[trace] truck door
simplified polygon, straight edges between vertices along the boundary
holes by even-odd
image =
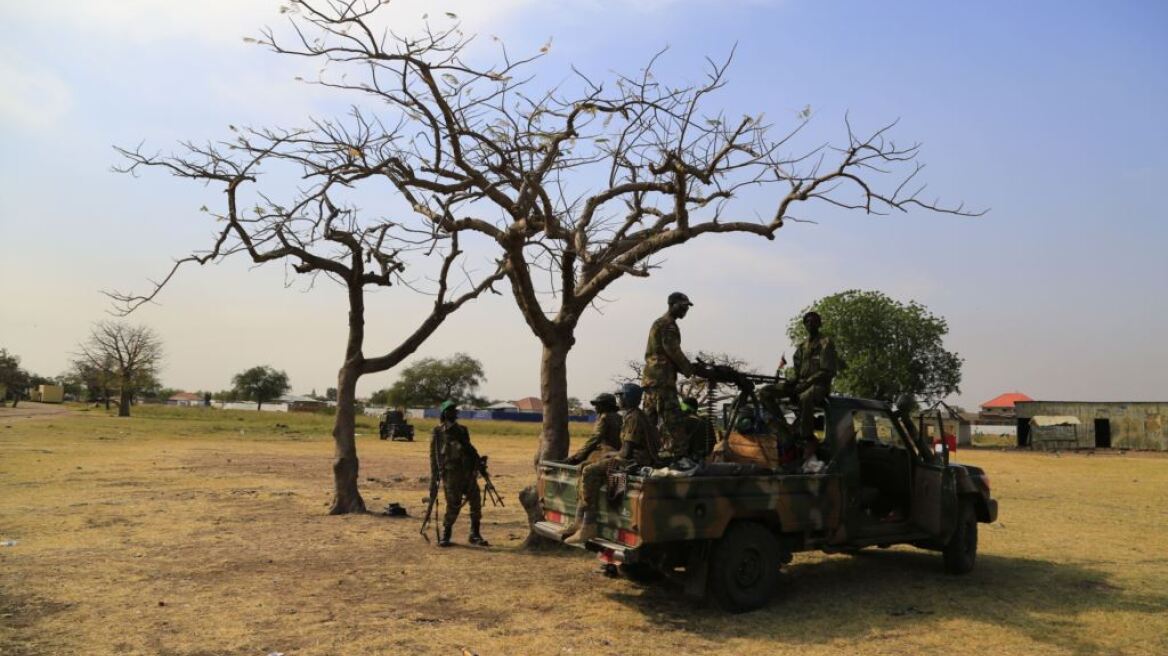
[[[947,529],[944,518],[955,516],[956,492],[954,474],[949,468],[939,464],[931,464],[914,459],[911,517],[914,525],[934,536],[943,537]]]

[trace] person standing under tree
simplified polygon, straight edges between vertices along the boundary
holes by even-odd
[[[478,546],[490,546],[481,534],[482,498],[477,479],[482,460],[471,442],[467,428],[457,422],[458,408],[456,401],[448,400],[440,405],[440,423],[434,428],[430,448],[431,481],[430,486],[431,499],[436,497],[440,480],[444,492],[445,508],[442,531],[438,544],[441,548],[451,546],[452,527],[460,512],[464,496],[470,507],[470,534],[467,543]]]

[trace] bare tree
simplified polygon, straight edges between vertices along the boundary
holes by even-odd
[[[134,173],[145,167],[160,167],[175,176],[219,187],[225,195],[221,209],[201,208],[220,223],[210,247],[179,259],[160,282],[146,294],[109,293],[123,315],[153,300],[184,265],[216,263],[237,253],[258,264],[287,261],[293,271],[315,281],[321,274],[345,289],[349,307],[344,358],[338,373],[334,434],[334,495],[329,514],[363,512],[366,507],[357,487],[359,466],[355,440],[355,387],[360,376],[391,369],[411,354],[458,308],[488,290],[506,274],[502,266],[493,260],[482,274],[466,267],[459,239],[468,226],[439,219],[484,193],[465,186],[413,180],[413,172],[443,159],[441,144],[430,144],[409,129],[410,118],[402,115],[368,116],[355,108],[344,120],[313,120],[305,128],[232,128],[233,138],[204,145],[185,142],[177,155],[144,153],[142,147],[118,149],[128,162],[115,170]],[[367,290],[400,285],[434,296],[428,315],[404,317],[414,328],[391,348],[377,355],[366,355],[365,311]],[[391,208],[392,218],[359,211],[361,188],[387,180],[391,189],[407,190],[404,207]],[[329,6],[340,15],[354,14],[337,2]]]
[[[88,339],[79,346],[78,364],[99,373],[107,381],[103,384],[116,386],[120,394],[118,416],[127,417],[131,415],[131,404],[136,392],[155,379],[163,354],[161,339],[153,330],[145,326],[137,326],[116,322],[99,322],[92,328]],[[107,387],[106,394],[108,408],[109,391]]]
[[[787,222],[809,219],[795,214],[797,207],[818,205],[879,214],[917,209],[967,216],[979,214],[923,198],[917,144],[899,145],[890,136],[894,122],[861,136],[845,119],[846,141],[841,146],[817,145],[795,152],[791,143],[811,114],[805,111],[794,127],[776,136],[760,114],[735,117],[706,108],[712,95],[724,86],[731,56],[720,62],[710,60],[702,82],[678,87],[657,82],[653,70],[657,56],[635,75],[618,75],[602,83],[573,68],[573,79],[549,91],[534,88],[528,64],[541,55],[514,60],[501,45],[495,65],[476,65],[468,59],[469,38],[454,24],[411,38],[377,28],[377,2],[324,0],[295,2],[290,17],[295,30],[289,39],[267,30],[258,42],[280,53],[317,59],[325,65],[316,84],[373,98],[380,106],[397,109],[413,129],[411,143],[427,152],[411,162],[387,158],[353,157],[345,164],[349,175],[387,176],[416,209],[447,230],[472,230],[495,241],[518,308],[542,346],[541,393],[544,409],[543,436],[535,459],[564,457],[568,446],[567,359],[581,315],[623,276],[648,277],[662,252],[708,234],[741,233],[772,239]],[[436,189],[452,194],[441,204],[432,197]],[[763,216],[752,210],[761,202],[769,208]]]

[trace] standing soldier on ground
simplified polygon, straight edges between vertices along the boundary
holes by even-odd
[[[566,542],[570,544],[582,544],[598,535],[597,517],[600,491],[609,473],[629,465],[654,465],[657,461],[657,439],[656,430],[640,407],[642,396],[641,386],[627,382],[616,395],[623,414],[620,436],[621,445],[619,454],[612,458],[604,459],[584,467],[581,476],[581,492],[575,519],[561,534],[565,538],[576,535]]]
[[[452,527],[460,512],[464,497],[469,504],[471,525],[468,543],[479,546],[490,546],[481,535],[482,498],[477,479],[481,458],[470,441],[468,429],[457,422],[458,410],[457,403],[449,399],[440,405],[440,422],[433,431],[430,449],[431,480],[430,489],[431,499],[437,495],[439,481],[441,481],[445,499],[445,511],[441,536],[437,545],[444,547],[450,546]]]
[[[684,293],[674,292],[668,296],[668,311],[653,323],[648,336],[642,379],[645,412],[651,424],[660,428],[663,443],[663,450],[678,456],[685,454],[675,453],[675,442],[683,441],[683,419],[678,400],[677,377],[679,373],[688,377],[700,372],[689,360],[681,349],[680,331],[676,323],[677,319],[684,318],[693,304]]]
[[[814,457],[818,444],[814,431],[814,409],[825,407],[833,379],[838,369],[838,363],[834,340],[820,332],[822,320],[818,312],[810,311],[802,319],[809,336],[797,348],[794,357],[795,378],[788,383],[790,396],[799,406],[799,436],[804,442],[804,469],[816,470],[823,465]]]

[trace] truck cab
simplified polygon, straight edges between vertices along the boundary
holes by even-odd
[[[977,547],[977,523],[995,522],[998,504],[990,495],[988,478],[980,468],[949,462],[947,449],[937,453],[885,402],[838,396],[829,398],[822,417],[823,433],[820,454],[827,464],[819,473],[806,474],[726,462],[706,462],[696,470],[678,473],[667,468],[618,472],[609,478],[611,487],[624,489],[620,494],[605,494],[599,509],[599,535],[584,546],[631,578],[644,579],[663,575],[681,578],[689,595],[712,598],[729,611],[743,611],[764,606],[776,589],[779,568],[800,551],[854,552],[867,547],[906,544],[942,552],[945,570],[959,575],[973,569]],[[556,540],[562,527],[571,522],[576,509],[579,466],[546,460],[540,464],[538,492],[546,520],[535,525],[537,533]],[[760,441],[779,440],[779,436],[764,433],[753,436]]]

